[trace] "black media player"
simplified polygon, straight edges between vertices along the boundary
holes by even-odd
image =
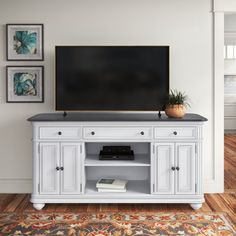
[[[99,156],[99,160],[134,160],[134,154],[133,150],[131,150],[130,146],[103,146],[103,148],[100,152]]]

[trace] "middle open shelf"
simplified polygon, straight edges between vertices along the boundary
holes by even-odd
[[[99,160],[99,156],[96,154],[90,154],[86,156],[85,161],[85,166],[150,166],[150,158],[148,154],[136,154],[134,160]]]
[[[147,167],[151,165],[150,160],[150,143],[86,143],[86,152],[84,165],[87,167],[92,166],[135,166],[140,167],[142,166]],[[134,154],[134,160],[120,160],[116,159],[112,160],[99,160],[99,153],[103,148],[103,146],[130,146],[131,150],[133,150]]]

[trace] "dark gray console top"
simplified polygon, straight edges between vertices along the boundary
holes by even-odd
[[[143,122],[148,121],[163,121],[168,122],[175,121],[182,122],[186,121],[193,122],[199,121],[200,122],[206,121],[208,120],[204,117],[197,114],[188,113],[182,118],[169,118],[164,114],[163,113],[159,119],[158,114],[158,112],[152,113],[94,113],[90,112],[92,113],[67,113],[67,116],[63,117],[63,113],[48,113],[38,114],[34,116],[29,118],[28,121],[35,122],[62,122],[66,121],[69,122],[74,121],[72,122],[81,121],[91,122],[102,121],[118,121],[116,122],[128,121],[132,122],[139,121]]]

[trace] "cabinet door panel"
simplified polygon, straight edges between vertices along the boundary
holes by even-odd
[[[40,194],[59,194],[59,171],[55,168],[59,166],[59,144],[57,143],[40,143],[40,188],[39,190]]]
[[[174,194],[174,172],[171,168],[174,166],[174,144],[168,143],[159,143],[155,145],[154,166],[154,184],[154,192],[157,194]]]
[[[191,143],[179,143],[177,144],[176,145],[176,167],[179,167],[179,171],[176,171],[176,194],[195,194],[195,148],[195,144]]]
[[[76,143],[62,143],[61,146],[61,166],[63,169],[61,172],[61,194],[78,194],[80,193],[81,175],[80,144]]]

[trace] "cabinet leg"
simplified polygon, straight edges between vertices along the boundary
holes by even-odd
[[[46,205],[41,203],[40,204],[34,203],[33,206],[36,210],[40,210]]]
[[[191,207],[195,210],[197,210],[201,208],[202,206],[202,204],[200,203],[195,203],[197,204],[193,203],[195,204],[190,204]]]

